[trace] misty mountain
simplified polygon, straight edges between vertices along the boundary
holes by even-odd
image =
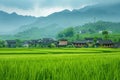
[[[14,32],[12,31],[16,31],[16,28],[17,30],[20,26],[25,25],[27,25],[32,23],[36,21],[37,18],[29,16],[26,16],[18,15],[15,13],[8,14],[8,13],[1,11],[0,12],[0,34],[9,34]]]
[[[98,22],[91,23],[87,23],[81,26],[73,26],[74,32],[75,34],[74,35],[78,34],[79,32],[81,36],[84,37],[86,35],[93,37],[97,34],[101,34],[103,32],[101,31],[107,30],[110,34],[117,35],[115,34],[120,34],[120,22],[110,22],[100,21],[96,21]],[[13,36],[9,35],[1,36],[0,38],[5,39],[21,39],[25,40],[32,39],[38,39],[48,37],[54,38],[58,37],[58,34],[67,30],[68,29],[70,28],[66,28],[62,30],[60,29],[62,28],[56,27],[58,26],[54,24],[52,29],[51,27],[45,28],[40,28],[42,29],[35,27],[34,27],[30,29],[26,30],[22,32],[20,32]],[[60,32],[56,32],[59,30],[60,30]],[[65,37],[62,33],[61,35],[63,35]],[[56,34],[53,34],[54,33]]]
[[[21,33],[27,30],[27,31],[32,29],[30,28],[38,28],[39,30],[38,34],[36,35],[40,35],[42,37],[55,37],[57,33],[64,29],[65,28],[73,26],[83,25],[83,24],[91,22],[91,23],[97,21],[105,21],[116,22],[120,22],[120,3],[116,3],[118,4],[108,4],[110,5],[106,4],[102,5],[100,4],[89,6],[87,6],[81,9],[77,9],[72,11],[66,10],[59,12],[54,13],[46,17],[41,17],[35,22],[29,25],[27,25],[20,27],[21,32],[19,33]]]
[[[80,25],[84,25],[86,23],[93,23],[97,21],[101,21],[116,22],[120,22],[120,3],[115,3],[117,4],[102,4],[104,5],[99,4],[88,6],[85,7],[81,9],[71,10],[73,11],[66,10],[62,10],[64,11],[54,13],[46,17],[40,17],[36,19],[36,18],[28,16],[21,16],[14,13],[12,14],[8,14],[2,13],[3,16],[2,17],[0,13],[0,19],[2,22],[0,21],[0,26],[4,25],[3,26],[5,27],[0,27],[7,30],[15,28],[17,29],[13,32],[18,31],[18,33],[13,37],[20,38],[26,38],[26,35],[27,37],[32,39],[37,38],[50,37],[55,38],[58,32],[59,32],[65,29],[65,28],[78,26]],[[8,16],[5,16],[6,14]],[[22,25],[24,26],[21,26]],[[22,27],[19,27],[20,26]],[[87,27],[86,28],[87,30]]]

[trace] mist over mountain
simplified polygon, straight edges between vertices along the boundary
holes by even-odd
[[[14,26],[18,32],[18,33],[14,35],[17,36],[22,37],[26,36],[30,37],[33,36],[33,39],[35,35],[36,37],[34,38],[51,37],[55,37],[57,33],[68,27],[72,27],[85,24],[86,23],[94,22],[99,21],[117,22],[120,22],[120,3],[117,3],[113,4],[102,4],[104,5],[99,4],[88,6],[85,7],[81,9],[77,9],[72,11],[66,10],[62,10],[64,11],[54,13],[46,17],[40,17],[37,19],[33,17],[19,16],[21,15],[13,14],[3,14],[3,16],[1,16],[1,11],[0,14],[0,26],[5,26],[0,28],[4,28],[4,30],[8,28],[13,29]],[[24,35],[19,35],[22,34]],[[1,21],[2,19],[2,23]],[[6,23],[8,24],[5,24]]]
[[[15,13],[8,14],[8,13],[1,11],[0,12],[0,33],[3,34],[10,34],[11,33],[12,34],[14,30],[15,32],[17,28],[18,29],[20,26],[30,24],[34,22],[37,18],[29,16],[26,16],[18,15]]]

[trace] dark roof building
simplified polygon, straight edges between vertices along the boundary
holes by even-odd
[[[16,40],[6,40],[6,43],[7,47],[12,48],[16,47],[16,42],[17,44]]]
[[[55,41],[51,38],[43,38],[41,41],[41,43],[45,44],[49,44],[54,42]]]
[[[98,40],[96,44],[100,46],[105,47],[111,48],[115,45],[114,44],[111,40]]]
[[[37,44],[38,42],[38,40],[30,40],[29,43],[33,44]]]
[[[25,40],[22,44],[23,47],[29,47],[30,43],[29,41]]]
[[[85,38],[86,42],[89,43],[93,43],[94,42],[94,38]]]
[[[120,42],[116,42],[115,44],[114,42],[114,47],[116,48],[120,48]]]
[[[87,44],[86,40],[82,40],[84,41],[77,41],[73,42],[73,45],[76,47],[86,47],[87,45]]]

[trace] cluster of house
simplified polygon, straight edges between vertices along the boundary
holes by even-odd
[[[120,42],[115,43],[111,40],[104,40],[100,38],[96,39],[96,40],[93,38],[86,38],[83,40],[81,40],[70,42],[66,39],[55,40],[50,38],[42,38],[44,39],[32,40],[26,40],[20,43],[19,43],[15,40],[7,40],[5,41],[7,45],[7,47],[14,48],[12,47],[16,47],[17,44],[21,45],[23,47],[32,47],[30,46],[34,47],[38,46],[39,47],[51,47],[52,45],[50,44],[54,44],[55,47],[64,47],[71,46],[79,48],[83,47],[87,47],[85,48],[90,47],[98,47],[113,48],[120,48]]]
[[[50,38],[44,38],[42,39],[30,40],[26,40],[19,42],[16,40],[7,40],[5,41],[7,45],[7,47],[12,47],[13,48],[18,46],[18,45],[22,47],[35,47],[39,46],[43,47],[41,46],[45,47],[49,47],[52,43],[56,43],[54,42],[56,41]]]
[[[83,40],[73,41],[72,44],[73,46],[79,48],[84,47],[88,48],[89,47],[98,47],[111,48],[120,48],[120,42],[114,42],[111,40],[104,40],[101,38],[96,39],[96,40],[93,38],[86,38]],[[63,40],[65,41],[59,41],[59,45],[61,45],[61,44],[65,46],[65,45],[69,45],[68,44],[67,40]]]

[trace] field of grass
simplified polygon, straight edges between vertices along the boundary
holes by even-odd
[[[86,49],[82,48],[69,48],[51,49],[29,49],[25,48],[27,49],[0,49],[0,80],[120,80],[120,49],[113,49],[95,48],[90,48]]]

